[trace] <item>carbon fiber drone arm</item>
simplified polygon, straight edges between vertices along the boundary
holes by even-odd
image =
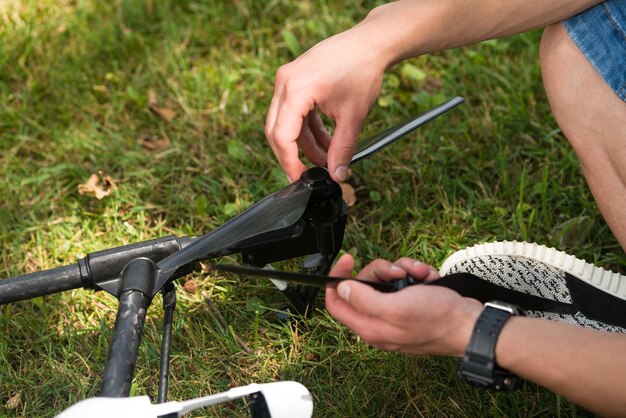
[[[327,257],[337,254],[341,247],[347,216],[347,208],[342,198],[341,189],[330,177],[325,169],[317,167],[311,169],[305,174],[304,178],[315,176],[311,198],[301,218],[294,224],[289,227],[261,234],[244,240],[240,243],[242,256],[245,263],[255,266],[263,266],[269,263],[309,255],[317,254]]]
[[[299,257],[308,256],[303,265],[304,270],[310,273],[327,274],[341,247],[347,219],[347,207],[343,200],[341,189],[330,177],[324,168],[314,167],[303,174],[303,179],[312,189],[311,197],[300,219],[289,227],[257,235],[241,242],[240,247],[243,262],[254,266],[261,267],[273,262]],[[285,284],[280,288],[298,314],[307,316],[313,313],[314,300],[320,288],[305,285]]]

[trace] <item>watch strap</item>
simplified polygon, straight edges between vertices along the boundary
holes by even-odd
[[[470,341],[459,368],[459,374],[471,383],[480,387],[501,391],[512,391],[519,386],[520,379],[516,375],[496,365],[495,348],[500,333],[503,327],[512,314],[518,314],[517,310],[508,309],[495,305],[487,304],[477,321],[474,327]]]

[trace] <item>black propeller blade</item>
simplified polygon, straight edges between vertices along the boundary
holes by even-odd
[[[327,284],[336,283],[346,280],[353,280],[364,283],[382,292],[390,292],[398,290],[394,282],[378,282],[368,281],[352,278],[335,277],[331,276],[301,273],[243,266],[239,266],[230,264],[211,264],[208,269],[219,271],[224,271],[242,275],[263,278],[270,278],[312,286],[320,287],[324,288]]]
[[[238,274],[256,277],[272,278],[320,287],[324,287],[328,284],[340,282],[346,280],[354,280],[367,285],[381,292],[392,292],[399,291],[409,286],[424,285],[440,286],[448,288],[457,292],[463,296],[477,299],[483,303],[494,300],[498,300],[514,304],[522,307],[526,310],[535,310],[567,314],[574,314],[580,310],[580,306],[548,299],[500,286],[496,284],[469,273],[455,273],[426,282],[418,280],[410,276],[403,279],[397,279],[386,282],[379,282],[369,281],[352,278],[346,278],[299,273],[269,269],[263,269],[231,265],[217,264],[210,267],[214,270],[231,272]]]
[[[411,132],[421,126],[464,102],[462,97],[457,96],[417,117],[409,119],[383,131],[358,143],[356,152],[351,161],[351,165],[355,164],[364,159],[374,154],[392,143],[398,139]]]

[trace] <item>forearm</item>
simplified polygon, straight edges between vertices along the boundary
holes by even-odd
[[[555,321],[513,316],[504,324],[496,345],[496,361],[500,366],[549,389],[595,412],[605,415],[626,415],[626,362],[623,357],[626,350],[626,335],[603,332]],[[477,300],[463,297],[451,290],[440,286],[412,286],[399,292],[381,293],[361,283],[344,280],[336,287],[326,288],[326,306],[331,315],[345,324],[367,342],[379,348],[420,355],[433,354],[463,356],[467,347],[477,320],[484,308]],[[388,281],[404,277],[408,274],[419,280],[434,280],[439,274],[429,272],[429,266],[407,258],[401,258],[393,263],[383,260],[376,260],[365,267],[356,277],[361,279]],[[352,256],[345,255],[338,260],[330,275],[349,278],[354,266]]]
[[[509,320],[503,329],[496,348],[496,358],[499,365],[529,380],[539,384],[595,412],[609,416],[625,415],[626,407],[626,387],[624,379],[626,375],[626,363],[623,356],[626,351],[626,336],[596,331],[562,323],[528,318],[514,317]]]
[[[381,55],[388,67],[404,59],[432,52],[470,44],[484,40],[511,35],[554,23],[576,14],[600,2],[600,0],[503,0],[401,0],[375,9],[358,25],[352,29],[356,35],[375,48]]]

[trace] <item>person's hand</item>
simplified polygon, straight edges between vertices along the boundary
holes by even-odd
[[[282,66],[276,74],[274,93],[267,116],[265,134],[272,149],[283,169],[291,181],[296,181],[306,168],[298,156],[298,145],[309,160],[319,166],[327,165],[331,178],[340,182],[344,180],[352,157],[355,152],[358,134],[369,109],[378,94],[388,62],[376,44],[382,35],[378,33],[373,33],[363,25],[358,25],[353,28],[321,42],[292,62]],[[326,130],[317,110],[334,119],[336,126],[332,138]]]
[[[382,293],[364,284],[353,281],[344,281],[335,286],[328,286],[326,290],[326,308],[333,316],[354,331],[365,341],[379,348],[416,354],[440,354],[462,356],[468,344],[475,322],[483,308],[477,300],[463,297],[452,290],[434,285],[425,286],[415,285],[394,293]],[[383,259],[376,260],[369,264],[355,276],[360,279],[378,281],[386,281],[403,278],[409,275],[417,279],[427,281],[438,278],[439,274],[434,268],[424,263],[404,257],[392,263]],[[330,272],[331,276],[350,277],[354,266],[354,259],[349,255],[343,255]]]

